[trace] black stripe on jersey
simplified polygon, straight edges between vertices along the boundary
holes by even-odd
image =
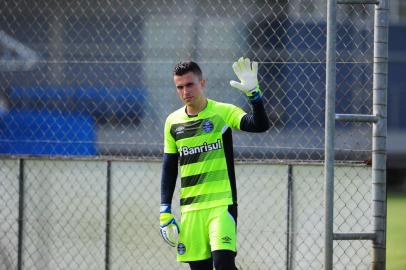
[[[195,203],[211,201],[223,199],[228,197],[229,196],[229,192],[219,192],[221,193],[204,194],[186,198],[180,199],[180,204],[181,206],[188,205]]]
[[[197,132],[201,131],[201,126],[204,119],[200,119],[200,120],[186,122],[184,123],[180,123],[172,125],[171,128],[170,132],[173,138],[177,141],[182,139],[191,137],[195,136]]]
[[[207,173],[201,173],[203,174],[199,174],[185,177],[181,177],[181,187],[183,188],[193,186],[197,184],[204,179],[207,175]]]
[[[198,153],[192,154],[185,156],[180,156],[180,162],[179,160],[180,166],[181,166],[198,162],[201,160],[201,155],[207,155],[207,152],[203,152],[205,153]]]
[[[181,199],[180,200],[180,204],[181,206],[186,205],[192,204],[196,201],[198,200],[198,196],[194,196],[196,197],[189,197]]]
[[[221,169],[219,170],[206,172],[201,174],[193,175],[185,177],[181,177],[181,188],[184,188],[210,181],[210,182],[214,181],[218,181],[225,180],[228,178],[228,171],[225,169]]]

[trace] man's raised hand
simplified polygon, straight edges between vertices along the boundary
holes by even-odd
[[[234,72],[240,81],[239,82],[232,80],[230,81],[230,85],[235,88],[245,93],[247,96],[251,96],[255,92],[259,91],[257,74],[258,72],[258,62],[252,61],[248,58],[241,57],[238,61],[234,62],[232,66]]]

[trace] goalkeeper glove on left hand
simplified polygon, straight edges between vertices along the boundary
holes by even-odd
[[[177,243],[178,236],[180,231],[179,226],[171,212],[171,205],[167,204],[163,204],[161,205],[160,214],[160,232],[163,238],[170,246],[175,247]]]
[[[255,99],[260,98],[260,91],[258,83],[257,75],[258,71],[258,62],[253,61],[252,64],[249,58],[245,58],[241,57],[238,61],[234,62],[232,66],[233,69],[240,82],[234,81],[235,80],[230,81],[230,85],[235,88],[243,92],[251,99]]]

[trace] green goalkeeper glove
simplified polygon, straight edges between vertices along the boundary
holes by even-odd
[[[176,246],[179,232],[179,226],[171,212],[171,205],[167,204],[161,204],[160,215],[160,231],[161,235],[166,242],[171,246],[174,247]]]
[[[234,72],[240,81],[239,82],[232,80],[230,81],[230,85],[235,88],[245,93],[249,97],[251,101],[259,99],[261,96],[261,92],[259,88],[257,76],[258,70],[258,62],[253,61],[252,64],[249,58],[245,58],[241,57],[238,61],[234,62],[232,66]]]

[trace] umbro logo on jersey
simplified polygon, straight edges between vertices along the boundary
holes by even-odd
[[[175,130],[176,135],[178,135],[184,133],[185,127],[183,126],[178,126]]]

